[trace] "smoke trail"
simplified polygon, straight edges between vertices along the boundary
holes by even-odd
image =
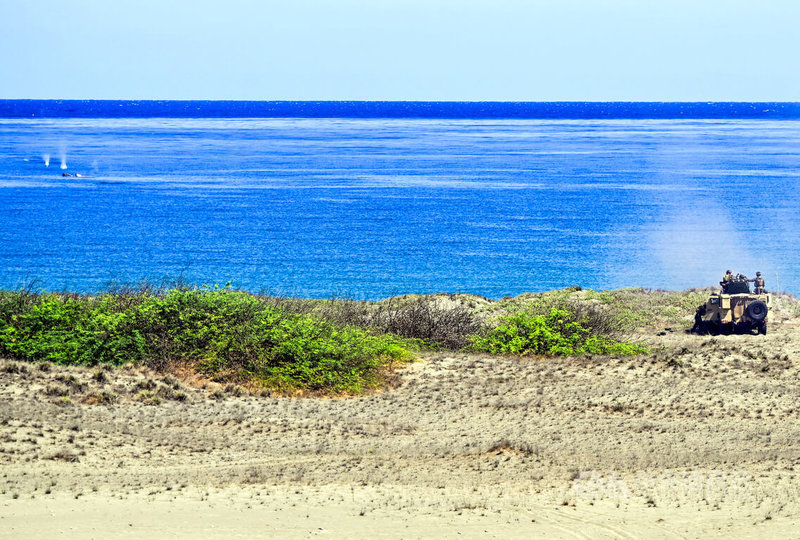
[[[702,204],[682,205],[655,227],[650,236],[650,246],[657,265],[668,282],[682,283],[687,287],[717,284],[721,276],[727,269],[753,277],[756,270],[771,272],[772,267],[762,254],[757,256],[752,252],[751,244],[736,227],[727,209],[706,199]]]

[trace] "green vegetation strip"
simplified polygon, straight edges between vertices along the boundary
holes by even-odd
[[[257,382],[267,387],[286,390],[301,389],[339,393],[358,393],[381,384],[386,367],[410,359],[409,343],[393,335],[375,336],[357,327],[341,327],[308,315],[287,313],[250,294],[226,290],[172,290],[162,296],[105,294],[97,297],[53,294],[33,295],[17,292],[0,293],[0,355],[31,361],[44,360],[67,365],[121,364],[132,362],[163,370],[180,363],[187,363],[199,371],[222,380]]]
[[[134,363],[162,371],[186,366],[221,382],[248,383],[282,391],[306,390],[338,394],[352,394],[383,385],[392,367],[412,359],[417,348],[460,350],[464,349],[499,354],[566,356],[589,354],[624,355],[647,352],[641,345],[613,339],[620,329],[618,310],[572,298],[570,291],[520,297],[521,303],[506,306],[483,299],[477,304],[474,297],[464,302],[455,296],[408,297],[372,303],[343,300],[308,301],[263,297],[224,288],[155,290],[144,288],[94,296],[52,293],[37,294],[24,291],[0,291],[0,356],[27,361],[47,361],[65,365],[125,364]],[[493,305],[497,309],[490,316],[484,309]]]

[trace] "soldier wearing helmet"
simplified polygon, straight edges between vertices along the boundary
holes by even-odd
[[[752,279],[754,283],[754,290],[755,294],[762,294],[766,292],[765,287],[765,282],[761,275],[761,272],[756,272],[756,278]]]
[[[728,286],[733,279],[734,277],[731,270],[729,269],[728,269],[720,282],[720,284],[722,287],[722,292],[725,293],[727,292]]]

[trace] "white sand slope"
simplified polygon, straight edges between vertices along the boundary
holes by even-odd
[[[797,537],[800,524],[800,335],[795,317],[786,317],[765,336],[698,337],[675,332],[653,337],[656,353],[631,359],[525,359],[456,354],[429,355],[403,372],[400,387],[367,397],[342,399],[298,399],[244,396],[212,399],[210,389],[183,385],[186,401],[167,400],[155,405],[141,402],[141,389],[175,385],[175,381],[135,370],[112,371],[104,381],[89,369],[8,368],[0,371],[0,538],[227,538],[323,536],[365,538],[500,537],[597,538]],[[93,404],[102,390],[119,396],[111,405]]]

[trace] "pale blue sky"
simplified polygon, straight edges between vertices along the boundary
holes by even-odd
[[[538,1],[504,0],[298,0],[280,1],[232,0],[211,1],[127,0],[0,0],[0,98],[151,99],[264,99],[487,100],[800,101],[800,71],[796,57],[800,48],[800,0],[725,1],[569,0]]]

